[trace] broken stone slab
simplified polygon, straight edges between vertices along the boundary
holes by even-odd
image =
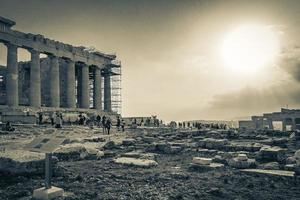
[[[209,165],[212,161],[212,159],[210,158],[197,157],[193,157],[192,163],[196,164],[205,165]]]
[[[239,160],[236,156],[235,158],[229,159],[227,162],[229,166],[240,169],[252,168],[256,166],[256,162],[255,159]]]
[[[228,140],[226,139],[217,139],[209,138],[205,138],[205,139],[198,141],[198,146],[203,148],[214,149],[220,149],[224,148],[227,143],[228,145]]]
[[[242,161],[247,161],[248,159],[247,155],[245,154],[238,154],[237,159],[237,160]]]
[[[56,131],[56,129],[52,128],[48,129],[47,128],[44,132],[44,134],[54,134]]]
[[[280,168],[280,166],[278,162],[270,162],[268,163],[261,164],[257,167],[260,169],[271,170],[279,170]]]
[[[275,146],[273,147],[265,146],[260,149],[260,150],[257,157],[258,160],[272,161],[283,162],[285,159],[285,152],[287,151],[279,147]]]
[[[121,154],[121,157],[125,157],[134,158],[146,159],[155,160],[156,156],[156,154],[152,153],[144,153],[137,151],[131,151],[133,152],[129,152]]]
[[[143,142],[148,143],[153,143],[155,140],[155,138],[151,137],[143,136],[142,139]]]
[[[0,172],[4,173],[19,174],[33,173],[38,174],[44,173],[44,165],[45,155],[42,153],[33,152],[22,150],[8,150],[4,151],[0,151]]]
[[[79,160],[83,159],[86,155],[86,148],[82,145],[78,144],[74,143],[76,144],[68,144],[61,146],[53,152],[53,155],[57,157],[60,160],[65,160],[63,161],[70,160]]]
[[[114,159],[114,162],[118,164],[128,165],[132,166],[131,165],[139,167],[147,167],[145,168],[157,166],[158,164],[157,162],[153,160],[143,159],[131,158],[125,157],[122,157]]]
[[[294,157],[296,161],[296,165],[299,166],[300,166],[300,149],[296,151],[294,155]]]
[[[196,151],[202,155],[204,155],[215,156],[218,152],[218,150],[210,149],[199,149]]]
[[[86,142],[105,142],[105,139],[103,138],[97,137],[94,137],[90,138],[84,138],[83,141]]]
[[[117,146],[115,142],[113,141],[109,141],[102,147],[106,150],[109,150],[117,148]]]
[[[136,142],[136,140],[131,138],[127,138],[129,139],[125,139],[122,141],[122,145],[126,146],[130,146],[135,144]]]
[[[284,166],[284,170],[291,171],[295,171],[296,165],[294,164],[287,164]]]
[[[182,147],[178,146],[168,146],[168,147],[164,149],[164,153],[169,154],[175,154],[180,152],[184,149]]]
[[[79,143],[75,144],[68,144],[61,146],[56,150],[53,153],[53,155],[57,157],[60,160],[65,160],[63,161],[70,160],[75,160],[94,159],[98,159],[103,156],[99,156],[102,154],[98,149],[85,146],[82,144],[77,144]]]
[[[239,171],[252,174],[263,174],[279,176],[290,177],[294,177],[294,172],[283,170],[272,170],[256,169],[242,169]]]
[[[226,158],[225,160],[221,155],[215,155],[212,160],[212,162],[218,163],[227,164]]]
[[[220,169],[224,168],[224,164],[216,163],[211,163],[207,165],[203,165],[199,164],[191,163],[189,167],[190,170],[200,171],[201,172],[205,172],[207,171]]]

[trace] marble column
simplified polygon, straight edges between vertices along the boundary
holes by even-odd
[[[79,107],[83,108],[88,109],[90,105],[89,90],[89,66],[85,64],[82,64],[81,77],[81,106]]]
[[[18,69],[17,46],[13,44],[8,43],[6,44],[7,48],[7,66],[6,85],[6,101],[8,106],[18,106],[19,104],[18,85]]]
[[[30,106],[36,107],[40,107],[41,105],[41,84],[40,65],[40,54],[39,52],[34,50],[30,50],[31,56],[30,75],[30,92],[29,94]]]
[[[60,107],[60,96],[59,73],[59,61],[57,56],[50,56],[50,106],[53,107]]]
[[[94,107],[95,109],[100,110],[102,109],[101,88],[101,69],[97,67],[96,67],[94,71],[94,93],[93,97]]]
[[[108,112],[111,112],[111,81],[110,74],[107,73],[104,77],[104,110]]]
[[[286,131],[287,121],[287,119],[283,119],[282,122],[282,131]]]
[[[67,99],[67,107],[70,108],[75,108],[76,106],[75,86],[75,62],[71,60],[67,60],[67,86],[66,91],[67,91],[66,95]]]
[[[292,131],[294,131],[296,130],[296,123],[295,118],[292,118],[292,129],[291,127]]]
[[[274,129],[273,124],[273,123],[272,119],[268,119],[268,123],[269,129],[273,130]]]

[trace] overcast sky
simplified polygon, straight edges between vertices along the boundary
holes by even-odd
[[[92,46],[104,52],[116,52],[118,57],[122,62],[122,94],[123,104],[122,115],[127,116],[148,116],[154,114],[165,120],[209,119],[235,119],[265,112],[277,111],[282,107],[296,108],[300,106],[300,74],[299,53],[300,1],[294,0],[254,0],[250,1],[236,0],[200,0],[196,1],[170,0],[159,1],[155,0],[105,0],[0,0],[0,15],[15,20],[17,24],[14,29],[24,32],[42,34],[46,37],[74,45]],[[220,60],[219,49],[226,34],[241,25],[248,23],[261,24],[272,27],[279,35],[281,50],[280,58],[276,64],[263,68],[260,73],[253,75],[238,74],[226,68]],[[6,63],[5,49],[2,44],[0,48],[0,64]],[[28,59],[28,54],[22,51],[18,60]]]

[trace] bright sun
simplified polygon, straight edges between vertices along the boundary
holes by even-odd
[[[235,71],[235,72],[248,74],[250,73],[257,72],[269,64],[274,62],[279,52],[279,40],[276,33],[268,26],[252,25],[243,25],[226,35],[221,48],[221,53],[227,67]]]

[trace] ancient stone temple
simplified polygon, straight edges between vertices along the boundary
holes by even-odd
[[[106,113],[112,113],[111,80],[111,76],[115,75],[113,71],[114,68],[120,68],[120,62],[116,60],[116,55],[108,54],[82,47],[77,47],[60,42],[45,38],[44,36],[20,32],[12,29],[16,22],[5,18],[0,17],[0,42],[4,44],[7,48],[7,66],[0,67],[0,99],[1,109],[29,109],[33,111],[44,109],[61,110],[88,111]],[[18,63],[18,48],[27,49],[31,55],[31,61]],[[40,58],[41,53],[48,56],[45,58]]]

